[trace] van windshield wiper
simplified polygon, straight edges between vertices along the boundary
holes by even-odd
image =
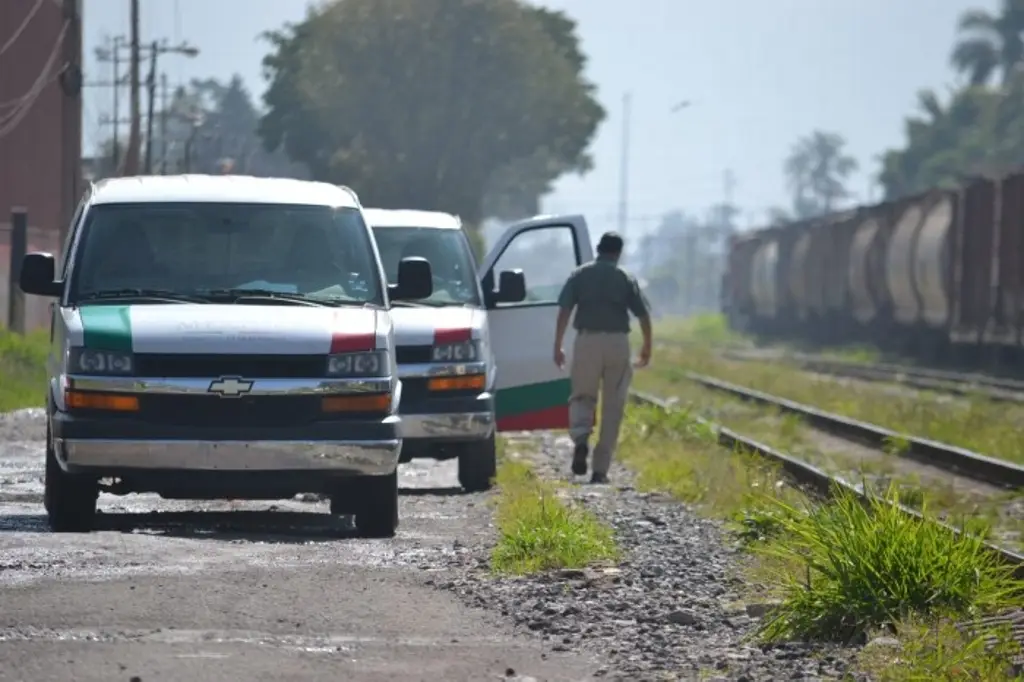
[[[425,308],[433,307],[432,305],[414,300],[404,300],[406,299],[397,300],[391,299],[391,307],[402,307]]]
[[[337,305],[360,305],[364,302],[354,302],[335,299],[329,299],[315,298],[302,294],[262,289],[230,288],[226,289],[203,290],[201,294],[211,300],[228,300],[235,303],[248,300],[255,301],[266,301],[270,300],[285,303],[291,303],[310,306],[325,307]]]
[[[199,295],[179,292],[167,289],[135,288],[123,288],[119,289],[103,290],[87,292],[78,296],[75,302],[126,299],[144,299],[170,302],[207,303],[207,299]]]

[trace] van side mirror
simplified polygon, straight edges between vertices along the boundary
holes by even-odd
[[[426,259],[419,257],[406,257],[399,262],[397,284],[389,285],[389,293],[391,298],[397,300],[415,300],[428,298],[433,292],[433,278],[430,264]]]
[[[494,296],[495,303],[518,303],[524,301],[526,297],[526,290],[525,277],[521,269],[516,269],[499,272],[499,287]]]
[[[55,281],[56,266],[54,257],[51,253],[39,252],[34,252],[26,255],[23,259],[19,276],[19,287],[24,293],[28,294],[51,297],[59,297],[63,291],[63,282]]]

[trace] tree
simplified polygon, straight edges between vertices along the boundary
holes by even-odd
[[[465,224],[475,226],[489,214],[505,216],[528,212],[554,179],[567,171],[586,172],[591,162],[586,149],[605,113],[594,97],[594,87],[581,76],[585,62],[571,20],[559,12],[535,9],[513,0],[337,0],[310,11],[304,21],[268,35],[273,47],[263,65],[270,84],[264,99],[267,109],[259,128],[267,149],[283,148],[291,158],[307,165],[316,179],[352,185],[366,205],[443,210],[461,215]]]
[[[962,35],[951,53],[951,63],[957,71],[966,75],[972,85],[980,85],[989,82],[995,74],[1000,73],[1003,82],[1007,82],[1012,72],[1024,61],[1024,0],[1002,0],[1000,11],[994,15],[979,9],[968,10],[961,15],[957,31]]]
[[[906,142],[902,148],[888,150],[882,156],[882,167],[878,178],[887,199],[894,199],[936,188],[953,188],[978,175],[1001,175],[1024,166],[1024,0],[1003,0],[997,14],[974,10],[964,13],[959,22],[960,38],[951,55],[951,61],[955,68],[968,76],[969,85],[951,92],[946,102],[933,91],[921,91],[918,96],[918,113],[905,121]],[[989,84],[997,74],[1000,78],[997,85]]]
[[[796,220],[829,213],[836,209],[842,201],[850,196],[844,184],[858,166],[856,160],[844,153],[845,140],[839,134],[819,131],[797,141],[784,165],[784,169],[789,187],[793,195],[793,212]]]

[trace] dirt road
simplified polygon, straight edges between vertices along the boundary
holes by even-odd
[[[356,539],[328,518],[325,503],[296,501],[276,503],[179,503],[152,496],[101,497],[101,529],[88,535],[58,535],[47,532],[42,509],[42,421],[39,413],[18,413],[0,418],[0,681],[199,681],[384,680],[591,679],[598,667],[593,660],[568,653],[545,653],[536,639],[513,636],[507,619],[469,608],[430,584],[452,564],[461,547],[487,533],[491,515],[482,497],[457,493],[454,463],[417,462],[403,467],[400,536],[387,542]]]

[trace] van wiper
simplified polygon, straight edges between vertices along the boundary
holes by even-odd
[[[166,289],[136,288],[122,288],[118,289],[92,291],[78,296],[75,303],[80,303],[84,301],[128,299],[144,299],[169,302],[207,303],[207,299],[200,295],[184,293]]]
[[[226,289],[203,290],[201,294],[211,300],[227,300],[234,303],[238,303],[242,301],[273,301],[319,307],[327,307],[347,302],[313,298],[302,294],[260,289],[230,288]]]
[[[433,307],[432,305],[418,301],[412,300],[391,300],[392,307],[405,307],[422,308]]]

